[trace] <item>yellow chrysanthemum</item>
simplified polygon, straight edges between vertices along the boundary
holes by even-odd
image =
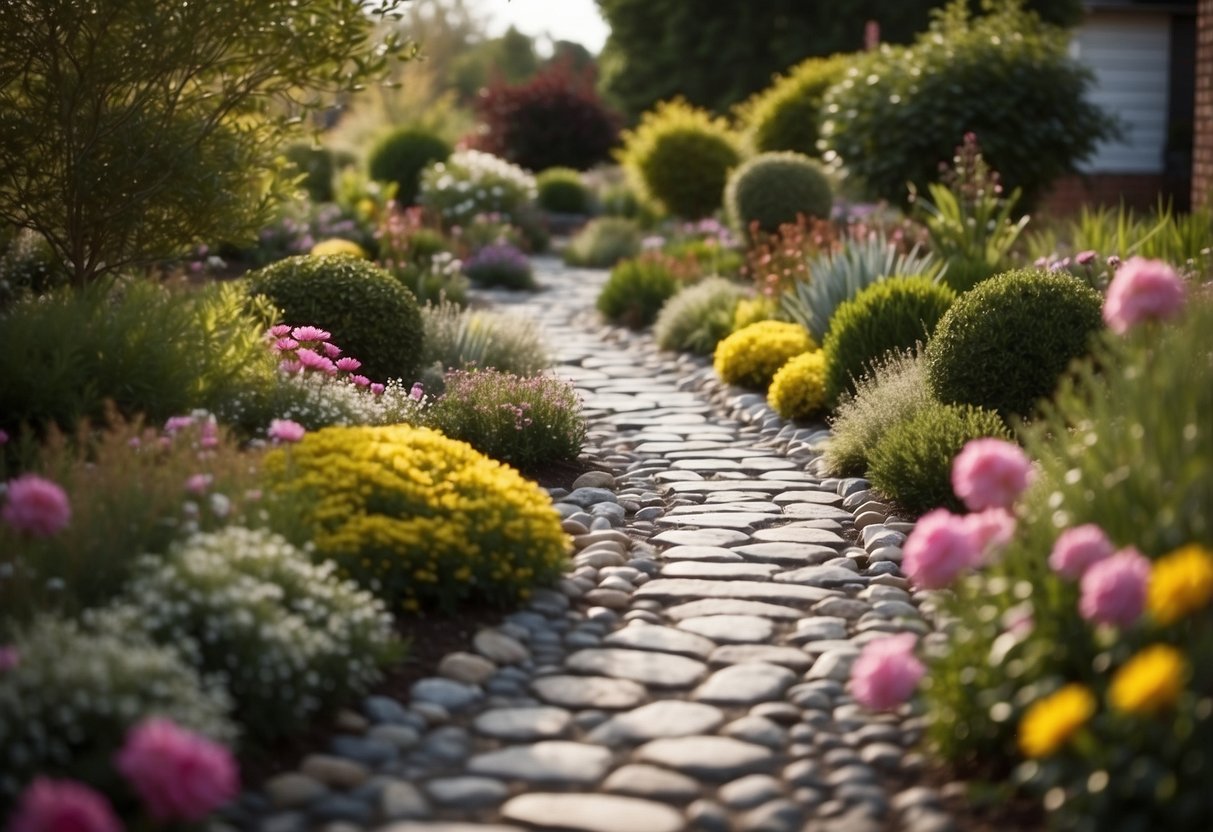
[[[367,254],[363,248],[353,241],[339,238],[334,238],[315,243],[309,253],[314,256],[341,255],[348,255],[367,260]]]
[[[818,349],[808,332],[798,324],[776,321],[763,321],[738,330],[718,343],[714,356],[714,368],[724,383],[766,391],[775,373],[791,358]]]
[[[1174,704],[1181,692],[1188,669],[1187,661],[1179,650],[1171,646],[1160,644],[1142,649],[1120,668],[1113,677],[1109,692],[1110,704],[1118,710],[1134,714],[1148,714],[1163,710]]]
[[[819,414],[825,404],[825,378],[826,370],[824,353],[819,349],[795,357],[786,362],[776,373],[772,380],[768,393],[768,403],[784,419],[805,419]]]
[[[1174,551],[1156,562],[1151,573],[1148,597],[1148,609],[1154,619],[1162,625],[1170,624],[1209,604],[1213,599],[1213,551],[1196,544],[1190,544]]]
[[[1032,704],[1019,724],[1019,747],[1026,757],[1035,758],[1048,756],[1054,753],[1070,739],[1093,715],[1096,709],[1096,699],[1087,687],[1076,683],[1067,685],[1056,692]]]

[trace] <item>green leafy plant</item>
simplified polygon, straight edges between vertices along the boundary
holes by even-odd
[[[694,285],[683,289],[669,299],[660,311],[654,326],[654,337],[661,349],[687,351],[701,355],[711,355],[718,342],[731,333],[736,306],[746,293],[739,285],[721,277],[709,277]]]
[[[453,148],[440,135],[426,128],[418,126],[407,126],[395,130],[382,137],[370,151],[367,158],[368,172],[373,181],[396,184],[395,198],[399,203],[406,206],[413,205],[417,201],[421,173],[434,162],[443,162],[450,157]]]
[[[69,274],[49,244],[35,232],[25,229],[15,230],[10,240],[0,243],[0,311],[18,299],[32,295],[39,296],[67,283]]]
[[[955,294],[948,288],[922,276],[903,276],[874,283],[838,307],[833,317],[823,347],[825,358],[825,394],[828,402],[834,404],[844,395],[854,392],[856,382],[889,352],[905,350],[928,341],[941,319],[955,299]]]
[[[420,367],[423,336],[418,306],[413,294],[387,272],[368,262],[348,256],[304,257],[288,258],[249,275],[248,289],[251,296],[265,295],[282,313],[279,319],[292,325],[310,325],[329,331],[334,341],[362,362],[362,373],[373,379],[395,379],[414,380]]]
[[[642,236],[639,226],[633,220],[622,217],[606,216],[593,219],[573,236],[564,252],[564,259],[569,265],[605,268],[613,267],[622,260],[636,256],[640,253]]]
[[[462,309],[449,301],[423,306],[422,318],[425,335],[425,381],[427,390],[439,392],[443,389],[443,376],[449,370],[494,369],[520,376],[533,376],[550,365],[550,358],[536,328],[527,319],[491,311]]]
[[[754,228],[769,233],[777,231],[782,224],[795,222],[800,215],[822,219],[829,219],[833,200],[832,187],[820,164],[805,155],[787,151],[760,154],[734,169],[727,182],[724,199],[726,209],[736,228],[743,233]]]
[[[879,281],[897,276],[938,274],[939,266],[931,253],[920,253],[917,247],[905,254],[880,231],[862,238],[845,240],[839,250],[828,249],[807,262],[808,280],[798,280],[782,295],[781,302],[785,314],[806,328],[817,342],[823,342],[829,331],[835,311],[845,302],[857,296],[862,290]]]
[[[990,279],[960,297],[944,317],[926,348],[927,376],[932,391],[943,402],[973,404],[996,411],[1005,416],[1031,416],[1038,400],[1049,396],[1071,361],[1086,354],[1092,337],[1102,326],[1102,295],[1071,275],[1019,269]]]
[[[765,320],[741,328],[719,342],[714,353],[714,368],[723,382],[763,391],[767,390],[776,372],[789,360],[799,355],[819,349],[808,333],[800,324],[779,321]]]
[[[811,57],[792,67],[783,75],[777,76],[772,84],[735,108],[738,119],[745,127],[750,142],[758,152],[794,151],[815,158],[820,156],[818,145],[822,106],[825,94],[843,75],[850,56],[836,55],[829,57]]]
[[[1010,433],[997,413],[966,405],[947,405],[936,402],[929,402],[922,405],[913,416],[896,421],[871,449],[868,458],[868,476],[876,489],[911,513],[920,514],[940,506],[959,512],[964,508],[952,491],[951,470],[953,460],[969,440],[985,437],[1010,438]]]
[[[335,165],[332,151],[325,147],[302,142],[297,142],[287,147],[284,152],[285,156],[302,178],[300,185],[312,202],[331,202],[334,198],[333,180],[335,173]]]
[[[536,178],[538,196],[537,200],[540,207],[549,212],[567,214],[587,214],[590,210],[591,192],[583,182],[580,173],[572,168],[554,167],[542,171]]]
[[[768,391],[768,404],[784,419],[806,419],[820,415],[826,405],[826,356],[822,350],[816,350],[791,358],[775,373]]]
[[[677,239],[667,242],[661,249],[662,253],[679,260],[690,260],[696,263],[700,274],[727,277],[739,277],[743,266],[743,255],[725,241],[710,237],[705,239]]]
[[[674,273],[664,258],[649,256],[642,256],[634,259],[624,260],[612,270],[597,299],[597,308],[609,321],[637,329],[652,326],[664,304],[678,292],[679,285]]]

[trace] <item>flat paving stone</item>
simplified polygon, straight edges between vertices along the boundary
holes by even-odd
[[[617,647],[677,654],[704,659],[716,648],[716,643],[705,637],[673,627],[646,625],[633,625],[612,633],[604,639],[604,644],[609,647]]]
[[[837,493],[823,490],[794,490],[783,492],[773,497],[772,501],[778,504],[805,503],[814,503],[826,505],[841,505],[842,499]]]
[[[837,548],[816,544],[785,542],[760,542],[739,546],[732,550],[743,556],[748,560],[777,563],[787,566],[802,566],[819,564],[839,556]]]
[[[847,635],[846,619],[824,616],[811,616],[797,620],[795,632],[790,637],[793,642],[846,639]]]
[[[832,531],[824,529],[800,526],[783,526],[775,528],[758,529],[751,536],[753,540],[765,542],[786,542],[841,547],[848,545],[846,540],[838,534]]]
[[[459,808],[483,808],[500,804],[509,794],[509,787],[500,780],[488,777],[466,776],[456,776],[430,780],[424,786],[426,792],[436,803]]]
[[[750,601],[731,599],[704,599],[681,604],[665,610],[665,614],[676,621],[694,617],[720,615],[745,615],[760,616],[780,620],[796,620],[803,617],[803,611],[792,607],[757,601]]]
[[[711,736],[689,736],[654,740],[640,747],[636,753],[636,759],[678,771],[689,776],[711,781],[729,781],[745,774],[767,770],[777,763],[771,749],[759,745],[725,737]]]
[[[699,440],[693,441],[689,440],[680,442],[662,441],[649,441],[636,446],[635,451],[642,454],[663,454],[687,452],[696,452],[729,448],[726,443],[708,440]]]
[[[675,601],[698,600],[708,598],[720,598],[788,603],[812,603],[835,596],[836,592],[822,588],[791,584],[764,583],[749,581],[722,581],[702,579],[660,578],[650,581],[637,589],[633,596],[634,599],[654,598]]]
[[[759,580],[768,580],[782,567],[772,564],[734,563],[725,563],[705,561],[679,561],[662,565],[661,574],[667,578],[704,578],[728,580],[742,579]]]
[[[803,651],[794,647],[762,644],[731,644],[722,646],[714,650],[708,658],[709,665],[716,667],[758,662],[783,666],[798,671],[806,670],[812,663],[811,658]]]
[[[559,741],[543,741],[532,744],[513,746],[480,754],[471,758],[466,765],[469,772],[486,776],[540,783],[557,783],[571,785],[589,785],[599,782],[609,770],[612,756],[610,750],[601,746],[577,742]]]
[[[719,669],[692,693],[692,698],[697,701],[729,706],[748,705],[779,699],[783,694],[798,678],[796,673],[785,667],[763,663],[748,663]]]
[[[609,648],[605,649],[589,649],[578,651],[567,658],[565,664],[569,670],[643,683],[655,687],[681,688],[693,685],[707,673],[707,667],[703,662],[683,656],[639,650]]]
[[[782,514],[782,508],[774,503],[761,500],[714,503],[709,506],[700,504],[675,507],[666,512],[666,516],[674,516],[703,513],[708,507],[712,513],[720,512],[730,512],[757,513],[767,515],[778,515]]]
[[[611,773],[603,784],[603,789],[608,792],[621,794],[679,804],[687,803],[696,798],[702,789],[698,781],[683,774],[655,766],[642,764],[631,764],[623,766]]]
[[[839,566],[817,565],[780,573],[774,576],[774,580],[781,582],[789,582],[824,587],[837,587],[846,584],[867,584],[869,579],[853,571]]]
[[[529,793],[513,798],[502,807],[501,812],[505,819],[547,829],[571,830],[577,832],[678,832],[686,827],[682,813],[665,804],[633,797],[597,794]]]
[[[709,480],[701,482],[687,483],[670,483],[665,489],[674,493],[725,491],[752,491],[773,493],[782,492],[804,486],[802,482],[785,480],[769,480],[759,479],[725,480]]]
[[[403,821],[379,827],[375,832],[527,832],[523,827],[501,824],[491,824],[451,821]]]
[[[664,531],[652,538],[652,542],[680,545],[713,546],[725,546],[744,543],[750,540],[750,535],[736,530],[715,528],[704,529],[676,529]]]
[[[655,739],[705,734],[714,730],[724,722],[724,714],[719,708],[705,703],[676,700],[659,700],[627,712],[612,716],[593,730],[590,735],[591,741],[613,746],[626,742],[644,742]]]
[[[742,556],[729,549],[718,546],[688,546],[674,546],[661,553],[662,558],[673,561],[691,560],[698,561],[725,562],[739,562],[743,560]]]
[[[762,472],[789,471],[800,468],[800,465],[790,460],[773,456],[756,457],[756,456],[743,459],[741,463],[742,470],[753,472]]]
[[[553,705],[575,709],[593,709],[616,710],[636,707],[647,698],[647,690],[640,684],[624,679],[589,676],[555,675],[537,678],[531,682],[531,688],[541,700]]]
[[[527,741],[560,737],[567,732],[572,722],[572,715],[567,711],[560,708],[539,706],[539,707],[500,708],[485,711],[476,717],[473,723],[474,730],[480,734],[500,739],[514,741]]]
[[[784,516],[797,519],[830,519],[844,521],[849,521],[853,519],[851,512],[837,507],[815,503],[790,503],[784,505],[783,510]]]
[[[719,644],[733,644],[762,643],[770,640],[774,632],[774,625],[771,619],[757,616],[737,615],[716,615],[684,619],[678,623],[678,627],[708,638]]]
[[[671,468],[678,470],[689,470],[701,473],[707,473],[719,471],[741,471],[743,467],[740,462],[734,460],[721,458],[692,458],[690,459],[680,459],[673,462]]]
[[[671,515],[665,515],[657,520],[658,525],[667,526],[745,530],[751,529],[760,524],[771,522],[776,519],[768,514],[733,511],[729,512]]]

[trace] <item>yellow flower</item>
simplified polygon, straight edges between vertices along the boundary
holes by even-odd
[[[774,374],[768,393],[768,402],[779,415],[786,419],[805,419],[817,414],[825,404],[825,357],[821,349],[804,353],[789,360]]]
[[[1122,666],[1113,677],[1109,692],[1110,703],[1116,709],[1134,714],[1145,714],[1157,712],[1173,705],[1181,692],[1188,669],[1187,663],[1181,651],[1168,645],[1158,644],[1143,649]]]
[[[1096,699],[1088,688],[1080,684],[1069,684],[1052,694],[1033,703],[1019,724],[1019,747],[1026,757],[1036,758],[1048,756],[1054,753],[1063,745],[1089,720],[1096,710]]]
[[[339,255],[348,255],[367,260],[367,255],[364,249],[355,242],[339,238],[335,238],[317,242],[310,251],[311,255],[316,256]]]
[[[1196,544],[1190,544],[1174,551],[1156,562],[1151,573],[1148,597],[1148,609],[1155,620],[1164,625],[1170,624],[1209,604],[1213,599],[1213,551]]]

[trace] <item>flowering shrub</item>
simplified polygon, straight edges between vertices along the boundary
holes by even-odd
[[[371,224],[369,217],[361,217],[355,212],[331,202],[319,205],[308,205],[303,209],[287,213],[275,223],[261,230],[255,246],[250,249],[238,251],[219,250],[226,257],[233,256],[237,259],[257,267],[268,265],[288,257],[308,254],[321,241],[343,240],[353,242],[365,251],[374,241],[370,233]],[[195,253],[200,259],[205,258],[210,249],[205,249]]]
[[[698,283],[681,290],[669,299],[661,309],[654,325],[654,337],[660,348],[668,350],[683,350],[702,355],[712,354],[719,342],[731,332],[735,311],[745,292],[739,285],[721,277],[709,277]]]
[[[447,226],[466,223],[479,213],[499,213],[514,221],[537,196],[535,178],[518,166],[490,154],[475,150],[461,150],[454,153],[446,161],[433,164],[422,171],[419,203],[440,215]]]
[[[356,579],[393,605],[416,610],[424,604],[451,608],[466,600],[508,604],[528,596],[533,586],[555,580],[567,562],[568,542],[547,493],[512,469],[477,452],[470,446],[424,428],[394,427],[329,428],[306,435],[298,444],[268,454],[265,466],[272,488],[298,507],[299,523],[285,523],[283,531],[294,529],[314,540],[316,556],[334,559],[343,573]]]
[[[641,250],[641,231],[633,220],[620,217],[606,216],[591,220],[571,238],[564,252],[564,259],[569,265],[608,268],[612,267],[622,260],[638,255]]]
[[[777,371],[789,360],[799,355],[816,350],[817,346],[804,328],[798,324],[775,321],[763,321],[740,329],[718,343],[714,355],[714,367],[721,380],[728,384],[734,384],[765,392]]]
[[[826,357],[822,350],[814,350],[797,356],[789,360],[777,371],[772,379],[768,393],[768,403],[784,419],[807,419],[820,415],[826,403]]]
[[[422,210],[417,207],[402,209],[396,204],[384,212],[381,222],[375,233],[379,244],[379,264],[412,292],[419,302],[430,302],[445,299],[464,304],[469,283],[462,271],[462,262],[454,255],[455,241],[447,238],[440,229],[428,225]]]
[[[811,277],[809,265],[812,257],[822,252],[833,250],[838,242],[838,229],[827,219],[815,219],[797,215],[796,220],[783,223],[773,232],[764,232],[759,225],[751,225],[748,229],[748,242],[742,274],[752,280],[765,296],[775,298],[790,287],[808,283]]]
[[[308,725],[314,714],[364,691],[379,678],[379,666],[395,656],[391,620],[379,599],[336,577],[333,563],[312,564],[305,554],[274,533],[231,526],[216,533],[199,534],[174,547],[167,556],[142,558],[117,605],[101,613],[118,630],[145,633],[157,642],[174,647],[201,673],[223,679],[234,701],[235,715],[249,734],[261,740],[276,737]]]
[[[645,254],[633,259],[623,261],[613,268],[597,299],[597,308],[609,321],[637,329],[653,325],[663,305],[678,292],[678,280],[675,272],[676,262],[657,254]]]
[[[537,331],[528,319],[482,310],[465,310],[447,301],[436,305],[427,305],[421,310],[425,337],[426,389],[441,393],[446,370],[494,369],[521,376],[532,376],[550,365],[551,361]]]
[[[465,441],[482,453],[525,470],[547,463],[577,459],[587,431],[580,400],[571,384],[551,376],[537,375],[527,378],[491,369],[468,371],[455,370],[446,374],[444,394],[436,400],[429,413],[428,423],[450,438]]]
[[[530,261],[524,253],[507,243],[485,245],[463,263],[463,271],[476,285],[514,289],[537,289]]]
[[[133,633],[83,630],[77,623],[44,615],[16,631],[13,641],[19,660],[0,674],[0,796],[10,800],[37,774],[78,778],[110,794],[117,792],[117,778],[108,761],[122,745],[129,729],[151,714],[167,718],[216,741],[231,742],[237,732],[226,716],[231,703],[222,687],[202,680],[170,647],[155,646]]]

